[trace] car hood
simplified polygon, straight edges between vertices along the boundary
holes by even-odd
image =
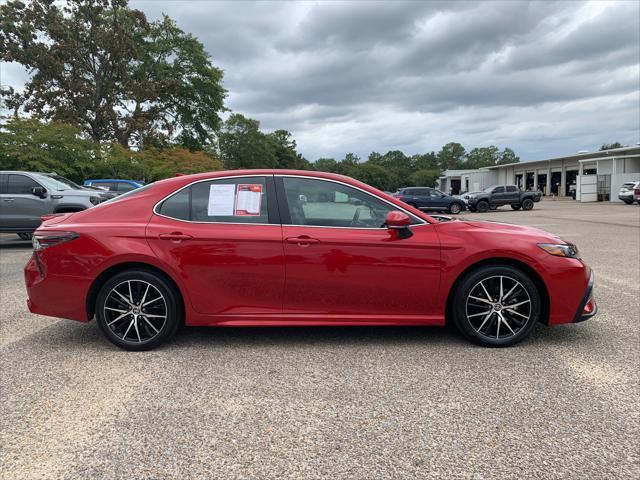
[[[55,195],[74,196],[83,197],[100,196],[104,196],[103,193],[95,190],[85,189],[87,190],[67,189],[62,190],[52,190],[50,194]]]
[[[460,220],[460,222],[464,223],[473,230],[490,232],[498,234],[503,233],[506,235],[535,238],[537,241],[556,242],[567,243],[556,235],[541,229],[533,227],[510,224],[491,221],[472,221]]]

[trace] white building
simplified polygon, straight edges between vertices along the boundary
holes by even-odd
[[[583,202],[596,201],[618,201],[617,193],[623,183],[640,180],[640,146],[634,146],[602,151],[584,153],[547,159],[488,167],[476,170],[446,170],[439,181],[440,189],[447,193],[454,193],[479,190],[495,184],[514,184],[525,190],[540,190],[546,195],[572,196],[575,189],[576,199]]]

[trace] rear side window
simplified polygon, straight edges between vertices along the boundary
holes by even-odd
[[[32,188],[41,186],[40,184],[28,177],[24,175],[14,174],[9,174],[7,192],[9,194],[32,194]]]
[[[504,193],[505,189],[504,187],[496,187],[493,191],[492,193]]]
[[[236,178],[220,179],[196,183],[181,190],[164,201],[157,210],[159,214],[176,219],[204,223],[242,223],[265,224],[269,223],[267,192],[267,186],[265,177],[242,177]]]
[[[132,185],[126,182],[118,182],[117,185],[117,191],[120,192],[127,192],[132,190],[136,188]]]

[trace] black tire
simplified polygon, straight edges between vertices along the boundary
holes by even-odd
[[[457,202],[451,203],[448,209],[448,213],[455,214],[455,215],[459,214],[462,210],[463,209],[463,205]]]
[[[541,307],[540,295],[534,282],[523,272],[513,267],[496,265],[480,267],[466,275],[459,285],[453,299],[452,311],[454,324],[463,336],[475,343],[487,347],[504,347],[514,345],[527,337],[539,319]],[[503,300],[499,299],[500,281],[503,282]],[[473,298],[484,298],[491,302],[477,301]],[[515,286],[515,290],[507,296],[508,290]],[[488,292],[491,297],[487,299]],[[513,304],[515,308],[508,307]]]
[[[496,205],[491,204],[489,207],[491,211],[493,211],[497,210],[498,206]]]
[[[17,233],[17,234],[21,240],[31,240],[33,235],[31,234],[33,233],[20,232],[22,233]]]
[[[475,212],[478,210],[474,207],[470,207],[467,209],[471,212]]]
[[[522,205],[520,204],[512,204],[510,205],[513,210],[520,210],[522,207]]]
[[[526,211],[530,210],[533,208],[534,204],[533,200],[532,200],[528,198],[526,199],[524,199],[522,203],[522,209]]]
[[[625,203],[628,205],[630,205],[634,203],[634,201],[632,200],[624,200],[624,204]]]
[[[95,310],[98,324],[106,338],[117,346],[126,350],[138,351],[149,350],[169,340],[182,323],[183,312],[180,295],[169,281],[162,276],[148,270],[140,269],[133,269],[116,274],[105,282],[98,293]],[[126,299],[133,297],[133,303]],[[120,320],[113,320],[117,317],[124,317]],[[130,312],[127,316],[122,312]],[[164,314],[164,320],[161,324],[162,318]],[[131,286],[131,292],[127,289]],[[147,292],[143,293],[146,287]]]
[[[490,207],[489,203],[483,200],[482,200],[477,203],[476,208],[478,212],[484,213],[488,211]]]

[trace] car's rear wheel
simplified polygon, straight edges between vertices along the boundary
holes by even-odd
[[[522,205],[520,204],[512,204],[510,205],[513,210],[520,210],[522,207]]]
[[[454,214],[458,214],[461,212],[462,208],[462,207],[459,203],[455,202],[449,206],[449,213]]]
[[[530,210],[532,209],[534,204],[533,200],[529,199],[525,199],[522,203],[522,209],[526,211]]]
[[[624,200],[625,203],[629,205],[634,203],[634,201],[632,200]]]
[[[541,306],[540,295],[534,282],[520,270],[509,266],[485,266],[474,271],[463,279],[454,297],[453,320],[459,331],[468,339],[482,346],[493,347],[509,346],[519,342],[527,336],[539,318]]]
[[[32,238],[32,234],[30,233],[22,232],[17,234],[21,240],[31,240]]]
[[[488,211],[490,207],[488,202],[484,201],[479,201],[476,206],[477,211],[483,213],[487,212]]]
[[[116,345],[127,350],[149,350],[170,339],[175,333],[182,320],[179,296],[174,287],[162,276],[147,270],[136,269],[122,272],[112,277],[104,283],[98,294],[96,304],[96,315],[99,326],[107,338]]]

